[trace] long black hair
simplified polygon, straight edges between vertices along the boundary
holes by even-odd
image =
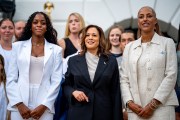
[[[24,41],[30,39],[32,36],[32,32],[31,27],[32,29],[32,23],[34,19],[37,14],[42,14],[44,17],[46,21],[47,31],[45,33],[44,38],[49,42],[55,44],[57,44],[57,32],[53,27],[51,22],[48,16],[49,15],[47,15],[43,12],[34,12],[29,18],[24,29],[24,33],[23,31],[22,35],[18,41]]]

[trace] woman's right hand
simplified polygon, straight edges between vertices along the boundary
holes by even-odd
[[[139,114],[143,109],[140,105],[133,103],[135,102],[132,102],[128,103],[128,108],[132,110],[134,113]]]
[[[31,110],[23,103],[19,103],[21,104],[16,105],[18,109],[18,110],[21,115],[23,119],[29,119],[31,117],[30,112],[31,114]]]
[[[85,93],[81,91],[76,90],[71,94],[75,97],[74,98],[80,102],[84,101],[88,102],[88,98],[85,94]]]

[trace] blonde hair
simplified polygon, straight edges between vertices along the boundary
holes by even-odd
[[[146,8],[150,9],[152,12],[152,13],[157,20],[156,14],[156,13],[153,8],[152,8],[148,6],[146,6],[142,7],[138,12],[138,16],[141,9]],[[157,34],[161,35],[160,28],[158,22],[158,20],[157,23],[155,25],[155,29],[154,30]],[[137,38],[140,38],[141,36],[141,30],[138,26]],[[137,18],[138,18],[138,17],[137,16]]]
[[[69,36],[71,32],[70,33],[69,25],[70,17],[73,15],[77,17],[79,19],[80,23],[80,30],[85,27],[85,23],[83,17],[78,13],[75,12],[70,14],[66,23],[65,36],[65,38]]]

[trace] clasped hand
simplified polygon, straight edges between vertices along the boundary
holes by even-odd
[[[152,116],[154,111],[154,110],[151,109],[149,105],[150,103],[145,106],[144,108],[139,105],[134,103],[135,102],[131,102],[131,104],[130,102],[128,106],[129,108],[130,109],[140,117],[144,118],[145,119],[146,119]]]
[[[28,119],[32,117],[34,119],[39,119],[40,118],[47,108],[46,106],[42,105],[40,105],[33,110],[31,110],[23,103],[17,106],[17,107],[23,119]]]

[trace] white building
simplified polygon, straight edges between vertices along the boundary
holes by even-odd
[[[167,34],[175,40],[177,41],[178,37],[178,32],[180,21],[180,0],[48,0],[54,4],[54,8],[51,15],[52,21],[54,26],[58,33],[58,37],[59,39],[63,37],[64,37],[65,27],[66,21],[70,13],[74,12],[78,12],[79,13],[84,17],[86,24],[86,25],[91,24],[95,24],[103,28],[104,31],[107,31],[109,27],[110,27],[114,24],[117,23],[121,25],[125,28],[137,28],[137,13],[139,9],[143,6],[149,6],[155,9],[160,26],[162,32],[167,32]],[[16,0],[16,11],[14,17],[14,21],[20,20],[24,20],[26,21],[31,14],[36,11],[44,11],[44,3],[48,1],[46,0]]]

